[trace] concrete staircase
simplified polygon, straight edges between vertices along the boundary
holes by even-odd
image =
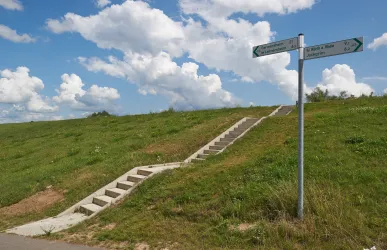
[[[166,170],[181,167],[181,162],[173,163],[136,167],[87,197],[58,215],[57,216],[30,223],[7,230],[6,232],[27,236],[32,236],[43,235],[48,232],[53,233],[69,228],[85,220],[93,217],[97,214],[131,193],[138,185],[153,175]]]
[[[114,199],[124,194],[128,190],[132,188],[146,179],[154,173],[151,168],[149,169],[141,169],[137,170],[137,174],[128,175],[126,180],[119,181],[116,183],[116,187],[112,188],[105,189],[104,195],[94,197],[91,203],[79,206],[79,212],[83,213],[89,216],[97,212],[107,205],[113,203]]]
[[[258,118],[244,118],[246,119],[242,119],[240,123],[236,125],[236,127],[229,131],[222,137],[211,143],[208,147],[208,149],[204,149],[200,152],[196,154],[196,158],[191,159],[188,161],[195,162],[199,162],[204,160],[211,155],[217,154],[220,153],[226,148],[230,145],[234,143],[239,137],[249,130],[252,126],[256,124],[259,120]]]
[[[237,140],[245,135],[249,130],[258,125],[267,118],[266,117],[258,118],[253,118],[245,117],[219,136],[209,143],[200,149],[183,162],[187,163],[196,162],[201,162],[210,156],[218,154],[222,152],[231,145]],[[272,117],[288,115],[292,110],[294,106],[280,106],[267,117],[270,117]]]
[[[294,107],[295,106],[280,106],[282,107],[278,110],[279,111],[272,116],[285,116],[292,112],[292,111]]]
[[[256,118],[245,117],[239,121],[230,128],[192,155],[182,163],[179,162],[163,164],[144,166],[134,168],[99,190],[93,193],[81,201],[66,210],[57,216],[34,222],[10,229],[5,232],[28,236],[34,236],[46,234],[47,232],[54,233],[71,227],[87,219],[91,218],[97,214],[131,193],[137,186],[147,179],[156,174],[169,169],[173,169],[185,166],[192,162],[201,162],[211,155],[218,154],[222,152],[236,141],[247,133],[251,129],[263,121],[268,117]],[[293,106],[280,106],[267,117],[288,115],[292,110]]]

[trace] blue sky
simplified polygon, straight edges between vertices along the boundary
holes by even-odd
[[[365,43],[364,52],[306,61],[305,66],[305,80],[309,88],[319,85],[332,91],[345,90],[355,94],[370,91],[380,94],[387,88],[386,58],[387,54],[387,37],[378,41],[372,49],[366,47],[387,32],[386,1],[312,0],[288,1],[291,8],[283,6],[278,9],[266,6],[264,1],[242,0],[229,11],[227,5],[218,0],[207,1],[210,5],[203,5],[202,0],[152,0],[140,5],[138,0],[124,8],[124,0],[113,0],[102,8],[98,7],[95,0],[0,0],[0,25],[7,28],[0,29],[0,71],[9,70],[14,73],[21,66],[29,69],[28,77],[14,76],[18,79],[0,75],[0,91],[4,96],[0,100],[0,123],[50,119],[65,119],[104,109],[121,115],[159,111],[172,106],[178,109],[196,109],[238,105],[247,106],[252,102],[257,106],[294,103],[295,77],[297,66],[298,51],[276,55],[268,61],[252,61],[248,46],[297,36],[300,32],[304,33],[307,46],[355,37],[364,36]],[[32,76],[41,79],[45,88],[34,87],[22,97],[14,98],[28,82]],[[61,77],[65,74],[74,74],[80,78],[77,85],[69,77],[65,82]],[[144,56],[153,62],[139,67],[136,58]],[[60,86],[63,82],[77,90],[61,93]],[[188,30],[190,18],[202,27],[195,30]],[[259,21],[269,25],[269,31],[265,26],[253,28]],[[115,57],[120,63],[112,64],[108,59],[109,55]],[[79,19],[64,17],[68,13],[74,13]],[[86,19],[92,15],[97,15],[93,23]],[[226,9],[225,13],[218,12],[219,4]],[[17,36],[10,37],[9,29],[15,31]],[[224,47],[211,45],[218,42],[224,43]],[[11,88],[10,85],[18,83],[19,88]],[[31,40],[20,38],[25,33]],[[108,11],[115,4],[116,11]],[[242,25],[242,20],[252,26]],[[324,78],[321,73],[328,68]],[[151,30],[159,24],[158,30]],[[356,75],[355,80],[351,79],[352,74]],[[128,11],[122,15],[118,11]],[[115,27],[119,22],[123,26]],[[80,89],[79,81],[83,84]]]

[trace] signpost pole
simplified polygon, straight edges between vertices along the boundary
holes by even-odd
[[[299,62],[298,66],[299,66],[298,72],[299,76],[298,81],[298,136],[298,218],[302,220],[303,218],[303,203],[304,189],[303,185],[304,173],[304,166],[303,162],[304,158],[304,106],[303,101],[304,95],[304,91],[303,87],[304,87],[303,81],[304,75],[304,35],[300,33],[298,37],[299,49]]]
[[[307,60],[320,58],[330,56],[338,55],[363,51],[363,47],[364,41],[363,37],[358,37],[330,43],[317,45],[304,48],[304,35],[299,33],[298,37],[291,38],[286,40],[259,45],[253,47],[253,58],[255,58],[298,49],[299,50],[298,75],[298,212],[298,217],[301,221],[304,216],[303,211],[304,199],[303,201],[304,193],[304,105],[303,101],[304,97],[304,61]]]

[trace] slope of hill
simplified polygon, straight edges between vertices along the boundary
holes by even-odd
[[[190,112],[166,112],[155,114],[118,117],[101,117],[63,121],[49,122],[34,122],[22,124],[10,124],[0,125],[0,230],[49,216],[55,215],[72,205],[134,167],[149,164],[181,161],[207,143],[214,137],[245,116],[257,117],[266,116],[277,107],[257,107],[244,109],[240,108],[198,111]]]
[[[103,246],[110,248],[132,249],[138,243],[158,249],[166,248],[171,249],[361,249],[375,246],[379,249],[387,249],[387,125],[387,96],[307,104],[305,108],[305,218],[302,222],[296,219],[297,203],[297,112],[285,117],[270,118],[233,145],[222,154],[210,157],[205,162],[157,175],[144,183],[129,197],[119,204],[106,210],[96,217],[70,230],[50,236],[52,238]]]

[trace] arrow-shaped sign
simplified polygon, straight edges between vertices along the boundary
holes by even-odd
[[[363,38],[361,38],[362,41],[358,40],[357,38],[354,38],[354,41],[358,43],[358,45],[354,51],[355,52],[357,52],[360,47],[362,47],[363,44],[362,40],[363,41]],[[361,48],[361,52],[363,49],[364,48]]]
[[[254,50],[253,49],[253,54],[257,57],[259,57],[259,54],[257,53],[259,48],[259,46],[256,46]]]
[[[330,56],[363,51],[363,37],[357,37],[359,38],[354,38],[336,42],[324,44],[308,47],[305,48],[305,60],[313,59]]]
[[[298,49],[298,38],[296,37],[297,38],[293,38],[276,42],[261,45],[253,47],[253,58],[264,56],[272,54],[284,52],[292,50]]]

